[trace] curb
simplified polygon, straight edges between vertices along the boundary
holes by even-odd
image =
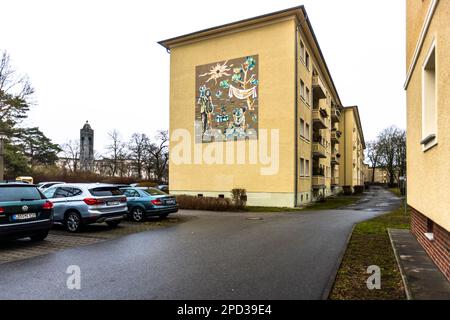
[[[400,262],[400,258],[396,249],[391,235],[391,230],[393,229],[388,228],[388,233],[391,244],[397,263],[399,269],[401,274],[402,279],[404,286],[405,291],[407,298],[407,300],[414,300],[413,296],[409,288],[409,286],[406,275],[405,274]]]
[[[344,248],[339,255],[339,256],[328,281],[328,283],[323,292],[321,298],[321,300],[328,300],[331,292],[333,288],[338,272],[342,264],[343,259],[347,250],[349,243],[353,235],[354,231],[356,227],[356,224],[354,224],[347,238]]]

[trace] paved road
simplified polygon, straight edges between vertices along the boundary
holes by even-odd
[[[171,228],[135,234],[85,247],[70,249],[35,258],[0,265],[0,299],[101,299],[301,299],[318,299],[322,298],[339,263],[339,259],[345,248],[346,241],[354,224],[373,217],[398,206],[399,200],[383,190],[378,189],[366,196],[370,201],[363,200],[353,210],[276,214],[224,214],[182,211],[182,215],[190,216],[188,221]],[[81,269],[81,290],[68,290],[66,284],[67,277],[66,270],[69,265],[78,265]],[[388,202],[388,206],[378,207],[372,205]]]

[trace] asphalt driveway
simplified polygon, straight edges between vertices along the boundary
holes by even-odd
[[[219,213],[180,211],[180,215],[187,217],[186,222],[169,228],[140,233],[79,248],[74,248],[34,258],[0,265],[0,299],[263,299],[322,299],[326,293],[332,277],[338,266],[348,238],[354,224],[381,214],[399,205],[399,199],[381,188],[367,194],[356,206],[339,210],[298,213],[241,213]],[[68,290],[66,283],[68,277],[67,268],[73,265],[79,266],[81,271],[81,290]]]

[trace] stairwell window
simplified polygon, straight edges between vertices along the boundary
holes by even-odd
[[[436,82],[436,56],[435,43],[433,43],[423,65],[422,78],[422,139],[421,143],[423,147],[423,152],[428,150],[437,144],[437,106],[436,93],[437,89]]]

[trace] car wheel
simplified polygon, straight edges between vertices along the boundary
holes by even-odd
[[[110,221],[106,222],[107,225],[112,228],[116,228],[121,222],[123,220],[118,220],[114,221]]]
[[[48,231],[41,232],[30,237],[31,241],[36,242],[45,240],[48,235],[49,231],[47,230]]]
[[[65,226],[68,232],[74,233],[79,232],[82,226],[81,216],[78,213],[74,212],[70,212],[66,215],[65,222]]]
[[[131,215],[132,220],[136,222],[141,222],[143,221],[145,216],[144,211],[143,209],[139,207],[134,207],[136,208],[133,208]]]

